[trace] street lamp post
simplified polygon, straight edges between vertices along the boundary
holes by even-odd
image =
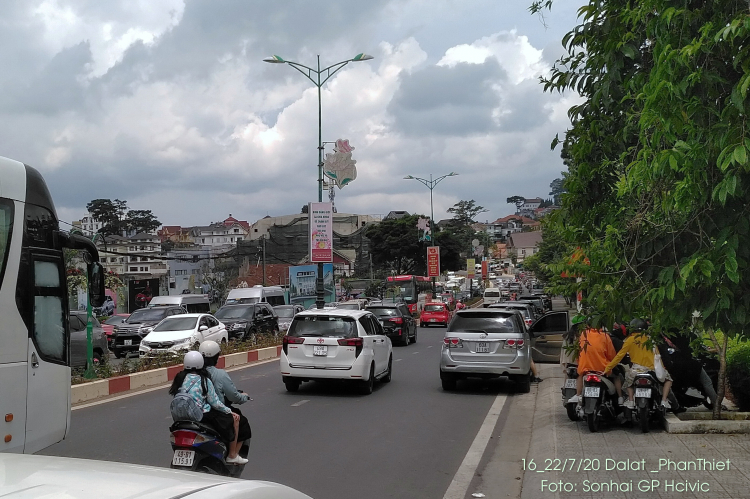
[[[262,60],[268,63],[287,64],[301,73],[313,83],[318,89],[318,132],[319,137],[318,152],[318,202],[323,202],[323,154],[321,88],[332,76],[350,62],[358,62],[373,59],[373,57],[364,53],[360,53],[350,59],[336,63],[324,68],[320,68],[320,55],[317,56],[317,69],[312,68],[296,62],[286,60],[276,55]],[[324,305],[324,296],[323,263],[318,263],[316,282],[316,304],[317,308],[322,309]],[[308,223],[311,223],[310,215],[308,215]]]
[[[430,224],[430,236],[431,246],[435,246],[435,234],[433,202],[433,190],[442,180],[448,177],[457,176],[458,174],[454,172],[451,172],[434,179],[432,173],[429,180],[409,175],[405,176],[404,179],[412,179],[418,181],[427,187],[430,191],[430,207],[431,211]],[[433,295],[435,292],[435,276],[432,279],[432,285]]]

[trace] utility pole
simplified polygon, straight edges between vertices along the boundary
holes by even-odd
[[[265,233],[262,237],[262,273],[263,271],[262,278],[262,284],[265,288],[266,284],[266,236]]]

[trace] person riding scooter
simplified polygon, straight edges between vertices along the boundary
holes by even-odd
[[[224,370],[216,367],[220,354],[220,347],[215,341],[207,340],[200,345],[199,351],[203,357],[206,369],[210,376],[218,396],[231,410],[235,414],[239,416],[238,434],[237,438],[238,446],[243,442],[251,438],[251,429],[247,419],[238,408],[229,404],[242,404],[250,400],[248,395],[239,391],[236,387],[228,373]]]
[[[576,390],[576,395],[572,397],[568,400],[568,404],[574,403],[577,404],[581,402],[581,394],[583,390],[583,375],[588,372],[604,372],[608,362],[615,357],[616,353],[610,337],[603,329],[595,329],[590,327],[583,330],[579,339],[578,374]],[[619,397],[622,398],[622,388],[618,376],[614,381],[615,388]]]
[[[184,369],[178,373],[174,379],[169,391],[170,395],[175,396],[180,392],[185,393],[196,402],[202,410],[202,416],[199,421],[214,428],[221,438],[229,444],[228,456],[226,462],[230,464],[244,464],[248,461],[237,454],[240,447],[237,440],[240,417],[232,412],[230,408],[223,404],[217,394],[209,374],[204,367],[204,358],[199,352],[191,351],[184,356],[183,365]]]

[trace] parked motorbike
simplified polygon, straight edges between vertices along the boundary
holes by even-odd
[[[577,412],[577,408],[575,403],[568,403],[568,400],[576,394],[576,384],[578,376],[577,365],[573,364],[569,364],[566,368],[566,378],[564,384],[561,388],[563,405],[565,408],[568,416],[571,421],[577,421],[580,419]]]
[[[614,383],[606,377],[600,372],[589,372],[584,374],[583,405],[584,418],[586,419],[590,432],[598,432],[602,419],[614,420],[617,416],[619,406],[617,404],[617,394]]]
[[[228,455],[228,444],[222,441],[217,432],[209,426],[199,422],[187,421],[177,421],[170,427],[171,437],[171,445],[174,452],[170,468],[214,474],[238,478],[244,469],[244,464],[227,464],[226,459]],[[244,441],[239,453],[243,458],[247,458],[249,447]]]
[[[718,378],[719,361],[706,353],[693,359],[690,353],[682,352],[673,346],[662,348],[662,359],[665,363],[674,381],[670,393],[670,402],[678,402],[674,409],[680,413],[688,408],[703,405],[709,409],[713,409],[713,402],[701,382],[701,369],[703,369],[711,380],[715,394]],[[686,360],[686,355],[691,356]]]
[[[651,420],[664,416],[665,412],[661,404],[662,394],[662,386],[652,371],[647,373],[639,373],[635,375],[633,386],[635,393],[635,411],[626,410],[626,419],[633,419],[637,420],[643,433],[648,433]]]

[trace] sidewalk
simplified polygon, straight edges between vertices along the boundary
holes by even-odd
[[[613,498],[634,499],[678,498],[683,499],[750,498],[750,435],[682,435],[670,434],[658,427],[645,434],[637,427],[625,428],[604,425],[598,433],[590,433],[584,421],[573,422],[568,419],[562,405],[560,388],[563,384],[564,376],[559,365],[546,364],[540,366],[540,375],[545,381],[533,386],[531,393],[511,395],[503,411],[466,497],[471,498],[473,493],[480,493],[491,499]],[[722,469],[728,459],[729,469]]]

